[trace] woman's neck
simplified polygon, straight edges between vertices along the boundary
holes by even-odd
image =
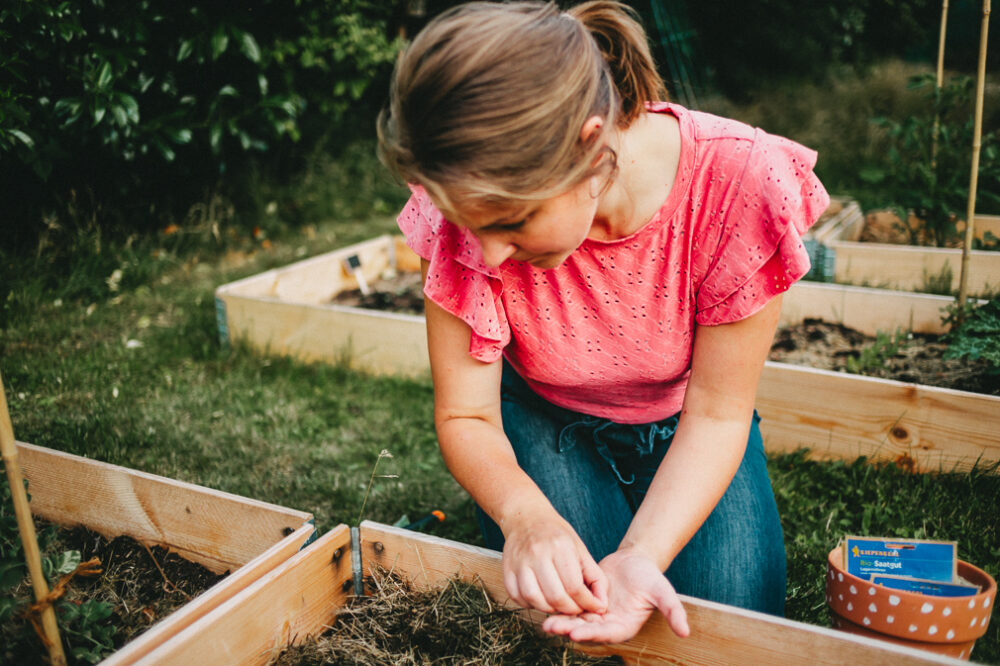
[[[680,154],[680,133],[676,117],[670,114],[644,113],[625,130],[617,132],[612,144],[617,154],[617,172],[612,182],[599,197],[599,202],[590,237],[601,240],[616,240],[633,234],[648,223],[667,199],[676,175]]]

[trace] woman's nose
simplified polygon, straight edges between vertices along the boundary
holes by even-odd
[[[498,267],[516,252],[516,246],[510,243],[496,239],[480,238],[480,240],[484,262],[491,267]]]

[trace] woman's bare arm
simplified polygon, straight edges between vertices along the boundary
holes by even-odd
[[[468,355],[471,331],[465,323],[430,300],[425,298],[428,340],[435,399],[435,424],[443,458],[453,476],[503,531],[506,541],[504,549],[504,577],[508,593],[515,602],[546,612],[576,614],[585,611],[604,611],[604,575],[569,524],[558,514],[538,487],[520,467],[508,439],[503,432],[500,405],[501,362],[483,363]]]

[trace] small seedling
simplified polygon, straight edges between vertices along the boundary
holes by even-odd
[[[363,515],[365,506],[373,485],[375,478],[398,478],[398,475],[391,474],[387,475],[376,475],[379,462],[384,458],[393,458],[392,454],[384,448],[379,454],[374,464],[372,471],[363,499],[356,524],[360,525]]]
[[[868,374],[872,371],[883,367],[889,359],[898,354],[912,336],[906,331],[901,328],[891,335],[878,331],[875,341],[870,345],[862,350],[860,354],[846,359],[846,370],[852,374]]]

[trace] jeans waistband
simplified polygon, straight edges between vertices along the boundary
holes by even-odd
[[[503,370],[503,386],[507,391],[565,423],[558,438],[557,448],[560,453],[567,451],[581,443],[591,443],[596,451],[609,465],[622,484],[629,485],[635,483],[635,474],[629,472],[626,478],[620,469],[619,462],[628,457],[642,457],[652,455],[658,444],[669,446],[679,421],[679,413],[655,422],[643,424],[622,424],[603,417],[584,414],[554,405],[536,394],[505,360]]]

